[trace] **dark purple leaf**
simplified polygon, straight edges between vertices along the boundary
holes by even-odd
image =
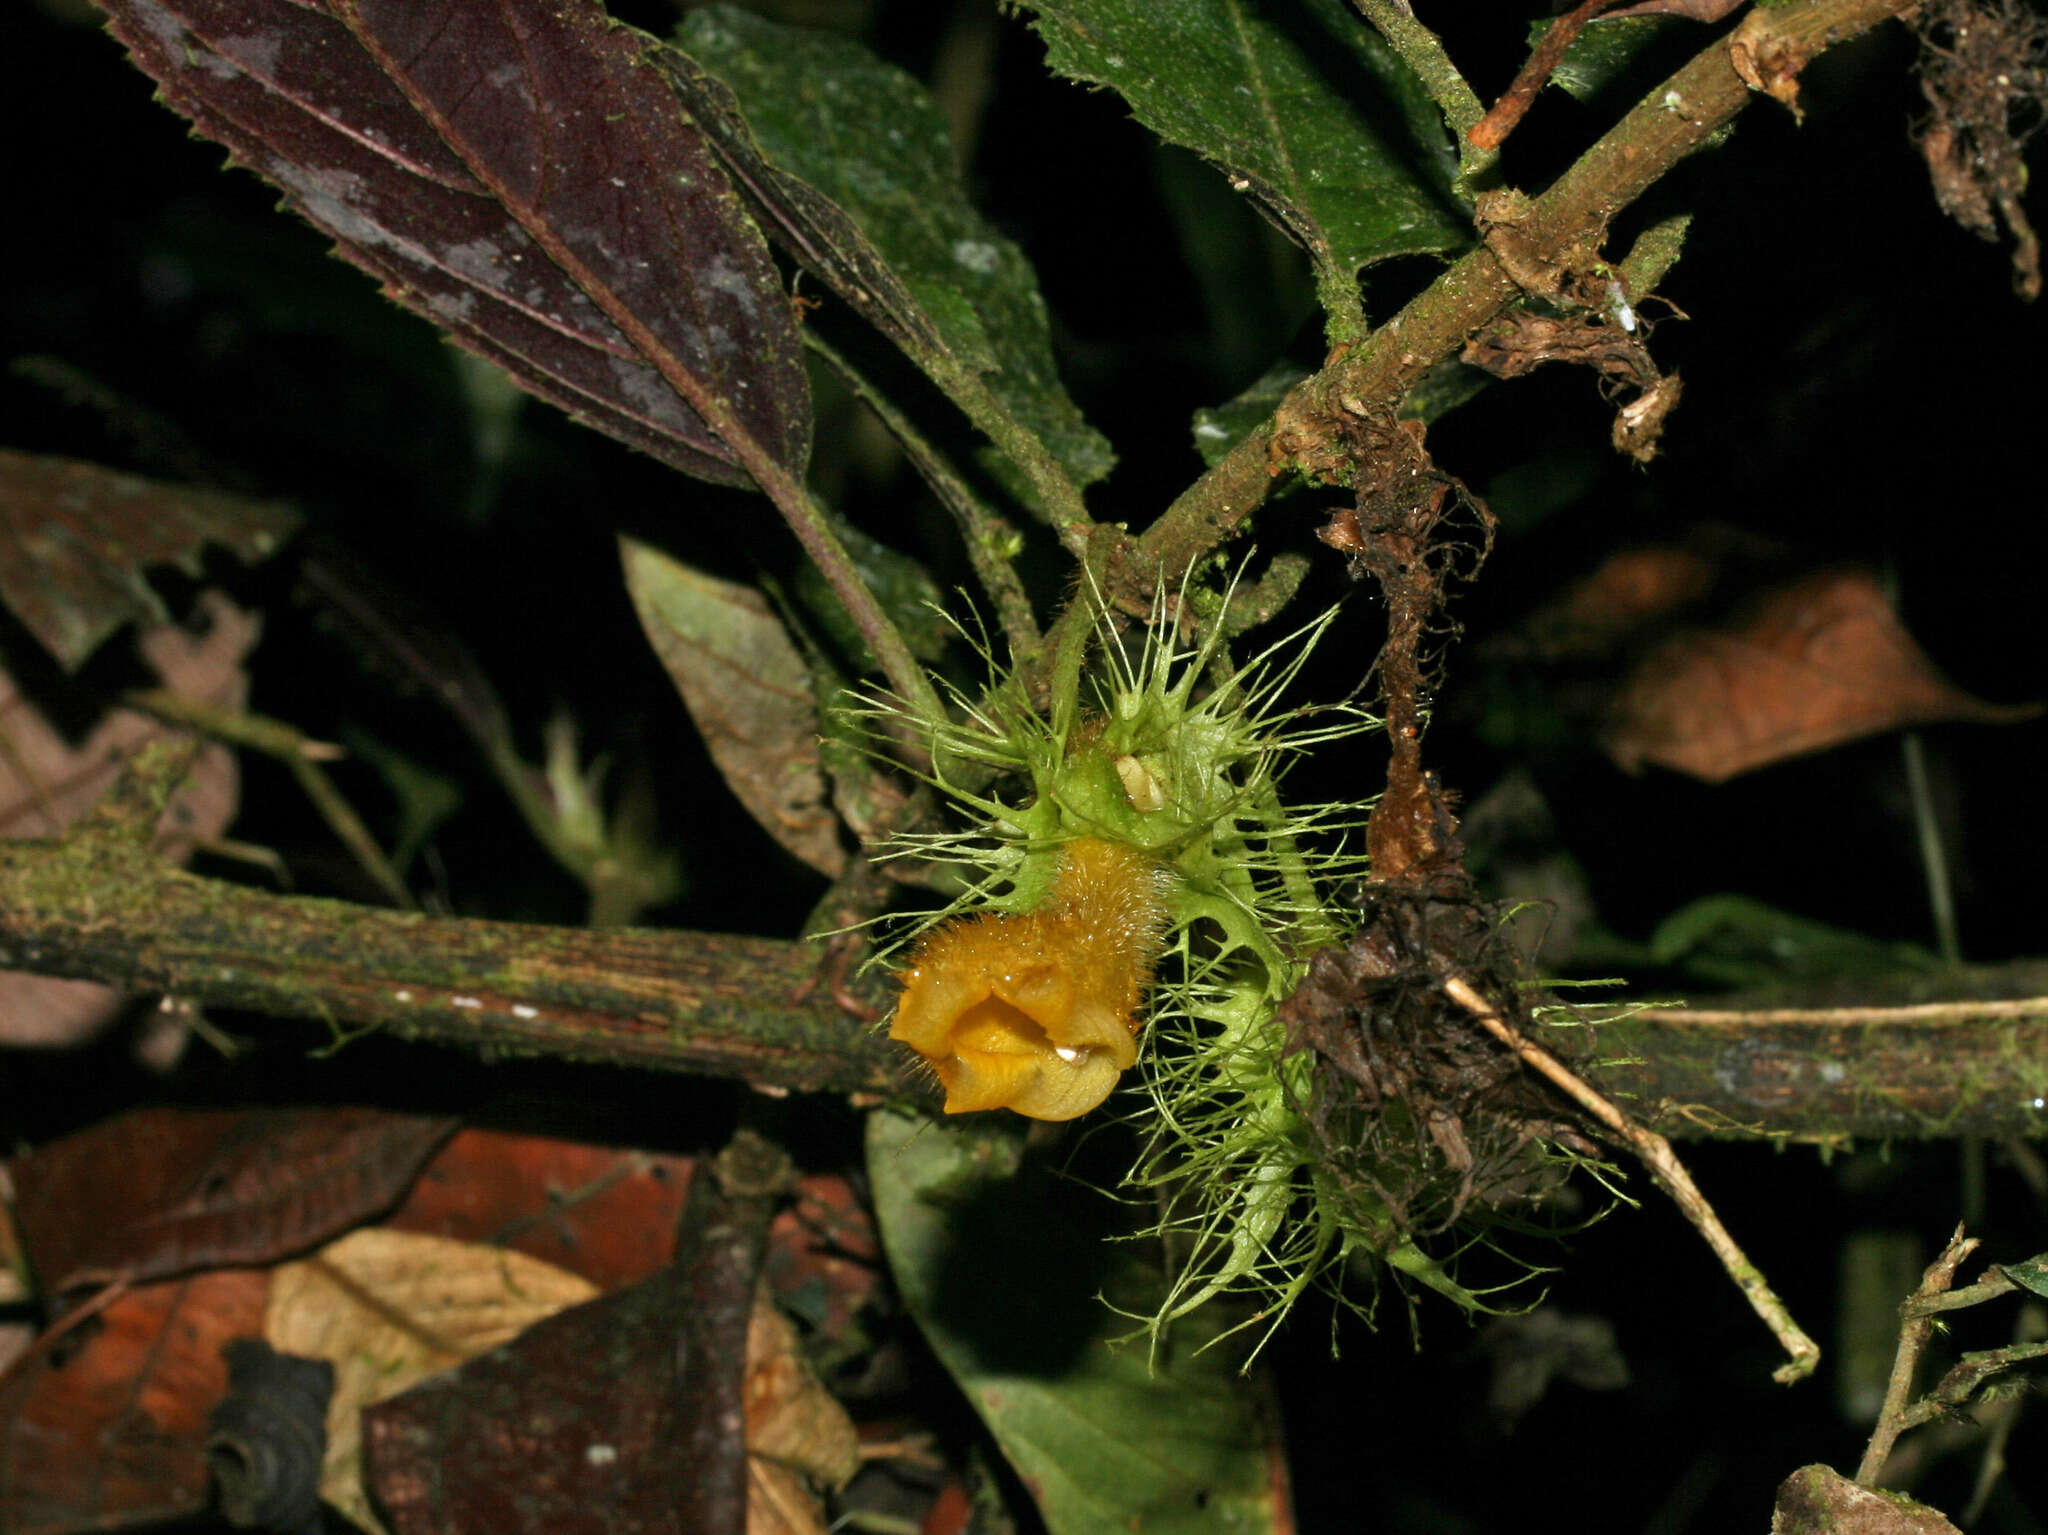
[[[280,504],[165,484],[78,461],[0,451],[0,598],[61,665],[74,670],[114,631],[129,622],[164,623],[169,616],[144,576],[151,565],[174,564],[196,575],[203,545],[216,542],[251,562],[267,557],[297,527],[298,514]]]
[[[682,1487],[696,1472],[678,1446],[676,1343],[690,1299],[681,1274],[672,1268],[641,1284],[570,1309],[532,1327],[510,1344],[435,1377],[363,1412],[364,1482],[395,1535],[445,1535],[488,1530],[503,1535],[681,1535],[691,1528],[677,1513]]]
[[[741,1535],[747,1525],[747,1347],[769,1221],[794,1172],[782,1153],[757,1135],[742,1130],[724,1153],[692,1176],[675,1263],[648,1281],[549,1317],[512,1342],[363,1411],[364,1481],[396,1535],[450,1535],[487,1530],[503,1535]]]
[[[757,467],[799,472],[808,454],[810,410],[793,310],[766,249],[704,141],[660,73],[645,62],[652,39],[611,22],[596,0],[505,0],[457,5],[385,0],[104,0],[115,31],[173,108],[283,190],[291,207],[338,240],[340,253],[383,281],[389,294],[578,419],[685,472],[726,483],[746,484]]]
[[[398,1200],[456,1122],[362,1109],[191,1111],[164,1108],[135,1111],[30,1152],[12,1163],[19,1226],[46,1293],[53,1295],[116,1279],[137,1283],[197,1269],[269,1263],[306,1251],[383,1212]]]

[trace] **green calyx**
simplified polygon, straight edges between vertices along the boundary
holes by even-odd
[[[1147,1141],[1131,1182],[1154,1190],[1163,1213],[1157,1230],[1187,1256],[1178,1281],[1149,1325],[1154,1331],[1224,1293],[1254,1296],[1261,1325],[1274,1325],[1309,1286],[1368,1257],[1474,1311],[1485,1299],[1457,1284],[1366,1187],[1327,1173],[1309,1117],[1317,1088],[1314,1054],[1291,1049],[1279,1013],[1315,950],[1343,940],[1355,919],[1333,892],[1365,869],[1344,840],[1361,829],[1369,805],[1289,805],[1280,793],[1287,764],[1308,748],[1379,725],[1350,705],[1310,712],[1282,709],[1280,699],[1333,615],[1327,615],[1234,668],[1223,650],[1224,612],[1208,614],[1201,639],[1189,640],[1163,600],[1145,626],[1096,622],[1094,665],[1066,656],[1043,707],[1033,707],[1020,679],[1000,676],[977,700],[956,694],[948,720],[913,720],[930,745],[934,784],[967,813],[967,829],[903,839],[895,851],[958,866],[967,893],[914,931],[978,910],[1018,915],[1038,909],[1057,879],[1065,845],[1083,836],[1136,848],[1156,863],[1167,922],[1138,1059],[1146,1101],[1135,1115]]]

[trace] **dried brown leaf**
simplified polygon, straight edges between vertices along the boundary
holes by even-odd
[[[392,1206],[455,1122],[360,1108],[224,1111],[153,1108],[128,1113],[27,1153],[11,1164],[23,1240],[50,1296],[117,1279],[135,1283],[202,1268],[269,1263],[307,1250]]]
[[[179,735],[152,717],[125,708],[109,712],[81,742],[69,739],[18,688],[12,677],[0,669],[0,836],[53,836],[90,808],[113,782],[125,762],[146,745]],[[140,652],[166,687],[184,697],[232,711],[243,704],[248,683],[241,665],[257,638],[259,623],[214,592],[200,601],[206,629],[196,634],[171,623],[148,628],[137,638]],[[74,1044],[98,1031],[118,1013],[125,1000],[120,992],[97,983],[0,972],[0,1042],[49,1048]],[[220,835],[236,813],[239,780],[235,756],[223,746],[202,747],[161,822],[156,847],[167,857],[183,860],[197,840]]]
[[[746,1535],[825,1535],[829,1527],[823,1502],[805,1483],[800,1475],[773,1461],[756,1457],[749,1459]]]
[[[1653,646],[1634,667],[1612,708],[1602,744],[1619,766],[1633,772],[1652,762],[1714,783],[1792,756],[1815,752],[1881,731],[1937,722],[2011,723],[2034,716],[2037,707],[1992,705],[1956,689],[1944,678],[1901,625],[1872,574],[1858,569],[1823,570],[1769,590],[1717,626],[1680,629]]]
[[[861,1463],[858,1436],[842,1405],[827,1391],[803,1353],[794,1327],[765,1296],[758,1298],[749,1321],[744,1392],[748,1452],[804,1474],[821,1485],[837,1489],[849,1482]]]
[[[228,1339],[255,1333],[261,1322],[269,1276],[257,1270],[232,1269],[153,1284],[119,1295],[73,1336],[18,1363],[0,1383],[0,1529],[11,1535],[73,1535],[77,1531],[129,1528],[198,1517],[209,1500],[205,1449],[210,1411],[227,1392],[227,1371],[219,1350]]]

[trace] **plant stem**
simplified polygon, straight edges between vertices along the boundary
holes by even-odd
[[[774,502],[839,601],[899,698],[918,716],[938,723],[946,714],[926,672],[911,653],[900,632],[860,576],[826,514],[799,478],[763,454],[760,462],[747,465],[766,495]]]
[[[1914,1311],[1913,1305],[1948,1290],[1958,1267],[1979,1244],[1977,1239],[1965,1237],[1959,1225],[1941,1254],[1924,1272],[1922,1283],[1907,1303],[1885,1401],[1854,1480],[1873,1488],[1899,1434],[1903,1431],[1912,1384],[1920,1356],[1935,1326],[1929,1314]]]
[[[1023,541],[1013,525],[979,498],[946,460],[899,410],[833,346],[807,326],[803,340],[882,421],[958,526],[968,558],[984,590],[995,604],[1013,660],[1022,665],[1036,652],[1041,638],[1031,604],[1011,560]]]
[[[321,1020],[337,1028],[381,1027],[434,1043],[741,1078],[773,1091],[906,1091],[898,1049],[845,1014],[816,982],[820,955],[815,945],[743,936],[629,929],[603,931],[403,914],[318,898],[282,896],[177,871],[129,836],[91,827],[59,842],[0,841],[0,966],[176,995],[198,1006]],[[1600,1027],[1605,1065],[1586,1073],[1608,1092],[1629,1094],[1641,1121],[1672,1137],[1818,1140],[2038,1134],[2048,1093],[2048,994],[2018,1001],[1958,1002],[1904,1007],[1700,1013],[1659,1009]],[[2038,968],[1981,972],[1986,988],[2048,987]],[[140,809],[136,825],[154,825],[154,802]]]
[[[417,903],[372,834],[319,763],[343,755],[340,748],[312,740],[287,723],[238,711],[220,709],[164,689],[132,690],[124,700],[133,707],[174,725],[192,729],[217,741],[258,751],[283,763],[329,827],[393,905],[402,910],[417,910]]]
[[[1901,743],[1918,850],[1920,854],[1930,908],[1937,939],[1937,951],[1949,965],[1961,964],[1962,956],[1951,881],[1921,733],[1913,729],[1903,733]]]
[[[659,1066],[741,1078],[779,1089],[889,1092],[897,1083],[896,1050],[825,1000],[794,1001],[815,973],[817,952],[801,945],[742,937],[439,919],[319,899],[282,897],[184,873],[150,851],[150,834],[191,759],[188,750],[153,748],[132,761],[107,796],[60,841],[0,843],[0,966],[97,980],[131,991],[172,993],[193,1004],[320,1020],[335,1028],[384,1026],[405,1037],[622,1065]]]
[[[1460,189],[1469,192],[1498,162],[1498,150],[1475,147],[1466,136],[1485,114],[1484,104],[1450,59],[1437,36],[1415,18],[1405,0],[1353,0],[1354,5],[1414,72],[1438,106],[1455,137],[1460,160]]]
[[[1552,1082],[1632,1149],[1717,1256],[1732,1279],[1791,1358],[1772,1375],[1780,1384],[1790,1384],[1811,1374],[1821,1355],[1818,1347],[1797,1323],[1759,1270],[1744,1255],[1665,1138],[1636,1123],[1543,1048],[1526,1039],[1462,977],[1450,976],[1444,983],[1445,992],[1530,1067]]]
[[[1720,38],[1651,93],[1579,159],[1535,204],[1516,228],[1532,249],[1558,256],[1575,245],[1596,248],[1608,223],[1675,164],[1703,147],[1750,102],[1752,93],[1731,62],[1728,38]],[[1340,398],[1355,415],[1392,415],[1401,398],[1429,368],[1461,348],[1467,337],[1518,297],[1520,289],[1483,244],[1462,258],[1371,336],[1292,390],[1280,410],[1291,417],[1327,415]],[[1140,539],[1144,552],[1159,562],[1169,582],[1236,531],[1261,503],[1279,466],[1267,464],[1271,422],[1254,431],[1172,503]],[[1767,24],[1753,36],[1802,61],[1913,7],[1917,0],[1798,0],[1751,17]]]

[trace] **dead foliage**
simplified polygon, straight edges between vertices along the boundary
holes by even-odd
[[[1420,744],[1442,644],[1457,632],[1444,613],[1450,585],[1473,577],[1490,551],[1496,527],[1494,516],[1459,480],[1436,467],[1424,447],[1424,427],[1420,421],[1356,416],[1343,434],[1352,451],[1354,507],[1338,511],[1318,536],[1349,557],[1351,575],[1377,583],[1388,610],[1387,636],[1374,666],[1391,750],[1386,789],[1367,826],[1367,849],[1376,881],[1425,875],[1449,857],[1449,868],[1457,863],[1441,835],[1440,802],[1422,770]]]
[[[1583,243],[1555,251],[1527,238],[1519,227],[1528,210],[1527,200],[1513,191],[1483,194],[1476,215],[1482,237],[1506,273],[1529,295],[1525,303],[1504,311],[1469,339],[1461,355],[1464,362],[1504,379],[1518,378],[1549,362],[1560,362],[1593,368],[1610,399],[1634,392],[1618,409],[1612,438],[1615,448],[1644,464],[1656,456],[1663,423],[1680,396],[1679,377],[1662,375],[1646,344],[1651,328],[1622,275]]]
[[[1790,111],[1796,121],[1804,121],[1799,98],[1800,75],[1821,45],[1809,39],[1781,34],[1769,10],[1761,9],[1752,12],[1729,39],[1728,59],[1737,74],[1750,89],[1778,101]]]
[[[1318,1063],[1306,1115],[1319,1141],[1319,1184],[1324,1200],[1357,1200],[1363,1221],[1388,1226],[1389,1235],[1427,1234],[1478,1214],[1529,1202],[1555,1190],[1563,1162],[1594,1149],[1571,1115],[1444,994],[1444,979],[1459,975],[1521,1012],[1524,969],[1496,908],[1477,898],[1468,875],[1450,798],[1422,763],[1422,738],[1444,644],[1456,631],[1445,611],[1452,586],[1473,576],[1491,549],[1496,524],[1488,508],[1425,451],[1423,423],[1354,414],[1338,421],[1319,446],[1343,450],[1356,500],[1321,531],[1322,540],[1347,555],[1354,578],[1374,581],[1386,605],[1388,629],[1373,669],[1391,746],[1386,785],[1367,826],[1370,877],[1358,896],[1363,920],[1348,944],[1319,952],[1282,1015],[1292,1049],[1313,1051]]]
[[[1281,1011],[1292,1049],[1314,1051],[1317,1067],[1308,1117],[1319,1141],[1325,1190],[1363,1192],[1385,1210],[1401,1232],[1427,1234],[1468,1219],[1493,1220],[1554,1194],[1571,1157],[1598,1155],[1588,1132],[1522,1064],[1444,999],[1443,979],[1462,974],[1501,1004],[1524,1032],[1555,1034],[1530,1020],[1525,968],[1496,907],[1477,898],[1463,873],[1445,867],[1430,885],[1373,882],[1362,891],[1363,923],[1350,943],[1315,954],[1307,977]]]
[[[2011,723],[2035,717],[2037,706],[1993,704],[1964,693],[1945,678],[1900,621],[1874,572],[1853,567],[1801,567],[1786,550],[1716,529],[1705,529],[1689,544],[1620,550],[1529,619],[1518,645],[1553,671],[1556,695],[1568,711],[1594,719],[1601,746],[1625,772],[1655,764],[1713,782],[1883,731],[1938,722]]]
[[[2022,146],[2041,126],[2048,103],[2048,23],[2019,0],[1928,0],[1911,20],[1921,45],[1920,74],[1931,114],[1917,136],[1940,208],[1958,223],[1987,241],[1998,242],[2002,227],[2013,240],[2014,286],[2024,299],[2038,299],[2042,286],[2040,243],[2021,202],[2028,181]]]

